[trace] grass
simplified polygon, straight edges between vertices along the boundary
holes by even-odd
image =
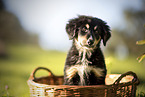
[[[40,48],[36,46],[30,45],[7,45],[8,49],[7,50],[9,55],[7,59],[0,59],[0,97],[3,96],[8,96],[6,95],[17,97],[29,97],[29,88],[27,84],[27,81],[30,75],[30,74],[35,68],[40,67],[46,67],[50,69],[55,75],[63,75],[63,69],[67,53],[66,52],[50,51],[45,51]],[[106,61],[107,65],[108,73],[124,73],[128,71],[132,71],[136,73],[138,76],[141,82],[141,85],[139,85],[138,92],[139,93],[145,92],[145,80],[144,71],[145,65],[142,64],[144,63],[139,63],[136,61],[136,57],[133,57],[133,56],[121,61],[122,60],[118,60],[112,55],[108,55],[110,56],[106,56]],[[47,75],[47,72],[39,71],[41,72],[36,73],[37,78],[38,77],[43,75]]]

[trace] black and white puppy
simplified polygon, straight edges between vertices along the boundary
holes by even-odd
[[[66,31],[69,36],[70,39],[73,39],[73,43],[71,48],[67,56],[64,71],[64,84],[67,85],[82,85],[80,86],[89,85],[100,85],[105,84],[105,79],[107,70],[106,69],[105,60],[104,62],[104,57],[100,48],[100,43],[102,39],[105,47],[106,43],[111,36],[110,30],[109,26],[105,22],[100,19],[94,17],[88,16],[78,16],[77,18],[71,19],[67,25],[66,26]]]

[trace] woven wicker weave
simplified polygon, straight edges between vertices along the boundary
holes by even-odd
[[[130,71],[121,75],[117,74],[111,74],[106,76],[106,85],[102,85],[84,86],[73,86],[63,85],[63,76],[57,76],[53,75],[53,74],[49,69],[42,67],[38,67],[32,72],[28,81],[27,80],[30,90],[30,96],[33,97],[135,97],[136,93],[137,86],[139,83],[139,81],[135,73],[134,73]],[[46,70],[47,70],[49,74],[49,76],[45,77],[36,78],[35,75],[36,72],[41,69]]]

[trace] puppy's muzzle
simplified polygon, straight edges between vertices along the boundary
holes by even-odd
[[[94,40],[92,39],[88,39],[87,43],[88,43],[89,46],[92,46],[94,44]]]
[[[94,40],[93,36],[90,36],[87,41],[88,46],[92,46],[94,44]]]

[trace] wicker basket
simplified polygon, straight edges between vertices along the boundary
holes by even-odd
[[[42,67],[38,67],[32,72],[28,81],[27,80],[30,90],[30,96],[33,97],[77,97],[75,96],[80,97],[80,96],[83,97],[135,97],[136,93],[137,86],[139,83],[139,81],[135,73],[134,73],[130,71],[121,75],[117,74],[111,74],[106,76],[106,85],[102,85],[84,86],[73,86],[63,85],[63,76],[57,76],[53,75],[53,74],[49,69]],[[47,70],[49,74],[49,76],[45,77],[36,78],[35,75],[36,72],[41,69],[46,70]]]

